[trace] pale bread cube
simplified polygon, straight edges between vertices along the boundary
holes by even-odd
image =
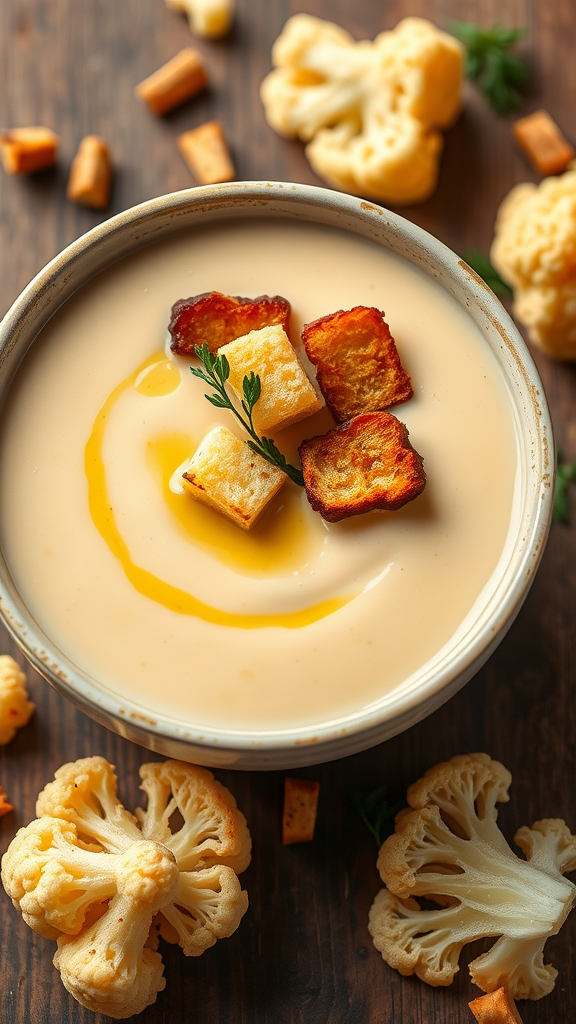
[[[256,431],[267,436],[313,414],[324,404],[310,382],[286,333],[281,326],[276,324],[253,331],[231,342],[219,349],[219,355],[225,355],[230,365],[229,382],[238,395],[242,397],[243,378],[253,372],[261,377],[261,394],[254,408],[253,419]]]
[[[286,474],[251,450],[245,442],[239,439],[225,427],[216,427],[208,433],[191,459],[182,478],[182,485],[189,494],[225,515],[246,531],[251,528],[263,512],[267,504],[287,479]]]

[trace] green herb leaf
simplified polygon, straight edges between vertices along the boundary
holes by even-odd
[[[500,276],[488,259],[481,254],[477,249],[467,250],[463,257],[465,261],[489,286],[497,295],[508,296],[512,295],[512,290]]]
[[[387,787],[384,785],[368,793],[356,792],[352,794],[353,803],[360,817],[374,838],[379,850],[384,841],[394,830],[394,821],[396,814],[406,806],[405,802],[393,800],[389,797]]]
[[[451,22],[450,29],[466,48],[466,74],[469,79],[477,84],[494,110],[500,114],[505,114],[517,108],[522,102],[520,89],[526,86],[530,79],[530,70],[523,60],[509,51],[526,34],[523,28],[507,29],[497,23],[490,28],[482,29],[473,23]]]
[[[228,361],[224,355],[213,356],[206,345],[195,345],[195,353],[204,366],[204,370],[190,366],[191,373],[215,389],[215,394],[206,394],[205,398],[215,407],[228,409],[240,422],[252,439],[246,442],[251,449],[267,461],[283,470],[291,480],[300,486],[304,486],[302,471],[288,463],[285,457],[279,450],[272,439],[260,437],[255,430],[252,419],[253,409],[261,394],[261,383],[259,375],[252,372],[243,379],[243,398],[241,405],[247,419],[237,409],[232,402],[226,390],[226,383],[229,377],[230,369]]]
[[[561,453],[558,453],[558,462],[554,497],[553,512],[553,522],[557,523],[568,524],[569,520],[569,513],[568,484],[572,484],[576,483],[576,462],[560,464]]]

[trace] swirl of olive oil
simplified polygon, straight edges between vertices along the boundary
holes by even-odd
[[[268,614],[241,614],[226,612],[201,601],[191,594],[168,583],[134,562],[117,525],[108,490],[102,450],[108,418],[112,409],[123,393],[135,386],[140,393],[153,397],[170,394],[179,385],[179,372],[162,352],[156,352],[142,363],[138,368],[114,388],[98,412],[85,451],[85,470],[88,483],[89,510],[93,523],[112,553],[120,562],[127,578],[139,593],[174,612],[199,618],[210,623],[246,629],[269,627],[299,628],[317,621],[340,609],[355,595],[323,601],[295,612]],[[167,448],[177,460],[183,449],[183,435],[173,435],[153,444],[148,454],[150,461],[161,469],[163,491],[175,514],[182,520],[181,512],[168,497],[168,478],[165,469]],[[219,547],[219,541],[208,537],[209,546]],[[265,545],[260,550],[265,558]],[[172,461],[172,469],[179,465]]]

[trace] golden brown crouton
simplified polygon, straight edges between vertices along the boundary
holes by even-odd
[[[503,987],[469,1002],[469,1007],[479,1024],[523,1024],[513,999],[507,995],[506,991]]]
[[[13,810],[13,805],[9,802],[8,797],[5,791],[1,785],[0,788],[0,817],[1,817]]]
[[[200,185],[221,183],[233,180],[235,176],[235,171],[222,124],[218,121],[209,121],[179,136],[177,142],[179,148],[188,166]]]
[[[308,357],[316,365],[318,383],[328,407],[337,421],[345,421],[363,412],[379,410],[409,400],[413,395],[411,381],[400,362],[395,343],[381,312],[377,308],[359,306],[347,311],[340,311],[321,318],[305,326],[302,337]]]
[[[134,93],[147,104],[154,114],[161,115],[175,108],[207,86],[208,80],[200,54],[191,48],[185,48],[135,88]]]
[[[55,164],[57,156],[58,136],[49,129],[41,126],[33,126],[14,129],[0,132],[0,152],[4,168],[9,174],[23,174],[37,172]]]
[[[287,478],[285,473],[265,460],[224,427],[217,427],[208,433],[190,461],[182,478],[182,485],[189,494],[225,515],[242,528],[246,530],[250,529],[261,515],[270,499],[276,494]]]
[[[326,521],[333,522],[373,510],[396,510],[419,495],[424,488],[426,480],[422,458],[411,445],[406,427],[392,415],[383,411],[362,414],[322,435],[304,441],[299,448],[306,490],[311,505]]]
[[[253,372],[261,377],[261,393],[253,412],[253,421],[257,432],[266,436],[273,430],[280,430],[311,415],[324,405],[310,382],[286,333],[280,325],[273,325],[251,332],[220,349],[220,353],[228,359],[230,369],[229,384],[242,397],[243,378]]]
[[[312,841],[314,834],[319,791],[319,782],[301,779],[285,778],[284,801],[282,827],[282,844],[287,845],[295,843]]]
[[[539,110],[513,123],[512,130],[516,142],[524,152],[534,167],[542,176],[546,177],[563,171],[575,155],[574,147],[565,139],[558,126],[546,110]]]
[[[172,308],[169,329],[172,351],[179,355],[194,355],[194,346],[206,343],[211,353],[215,355],[218,349],[239,337],[269,325],[279,324],[288,332],[291,308],[290,303],[281,296],[260,296],[254,299],[230,296],[214,291],[177,301]]]

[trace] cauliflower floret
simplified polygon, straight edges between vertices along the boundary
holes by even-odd
[[[197,36],[209,38],[216,38],[226,35],[231,28],[234,11],[234,0],[166,0],[167,6],[173,10],[185,13],[188,18],[191,31]]]
[[[378,893],[370,913],[370,932],[384,959],[403,974],[416,974],[431,985],[447,985],[452,982],[463,945],[482,937],[501,936],[489,951],[469,964],[472,980],[487,993],[504,986],[513,998],[539,998],[552,990],[558,972],[542,961],[545,939],[558,932],[576,900],[576,887],[561,875],[576,866],[576,839],[561,820],[549,819],[519,831],[516,838],[529,860],[522,861],[512,852],[496,823],[496,802],[507,802],[510,772],[484,754],[459,756],[434,768],[408,790],[408,802],[412,808],[398,816],[395,834],[387,839],[380,850],[378,868],[387,888]],[[413,896],[435,901],[442,909],[423,910]]]
[[[273,48],[272,57],[275,68],[262,82],[261,93],[268,123],[280,133],[310,142],[305,151],[315,172],[337,187],[397,204],[423,201],[435,189],[443,141],[438,129],[449,127],[461,108],[462,46],[452,37],[440,31],[427,20],[406,17],[391,31],[382,33],[372,42],[357,42],[340,26],[300,13],[289,19]]]
[[[198,956],[219,938],[233,934],[247,908],[247,894],[241,890],[236,871],[243,870],[250,861],[250,838],[245,820],[230,793],[206,770],[174,761],[141,766],[142,788],[148,796],[147,811],[138,810],[138,820],[124,809],[117,797],[114,768],[102,757],[92,757],[62,766],[37,799],[38,819],[17,833],[2,861],[2,883],[26,922],[38,933],[58,941],[54,962],[68,991],[86,1008],[123,1020],[151,1005],[165,986],[162,958],[156,950],[159,933],[169,941],[179,943],[186,955]]]
[[[26,676],[14,659],[8,655],[0,655],[0,745],[4,745],[11,741],[17,730],[28,722],[35,708],[34,703],[30,702],[28,698]]]
[[[502,277],[514,289],[514,313],[527,328],[530,340],[554,358],[576,360],[576,170],[571,170],[558,177],[545,178],[539,185],[524,183],[514,187],[500,206],[495,225],[495,235],[491,250],[491,261]]]

